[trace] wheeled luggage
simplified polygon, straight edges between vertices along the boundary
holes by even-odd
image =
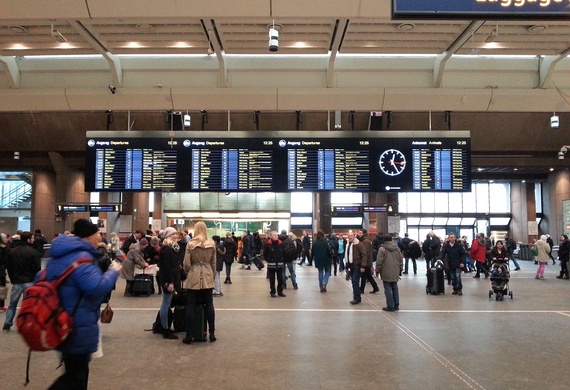
[[[258,269],[258,270],[262,270],[265,266],[263,262],[262,261],[259,256],[254,256],[252,260],[254,264]]]
[[[132,295],[135,296],[145,295],[146,296],[150,296],[153,285],[153,276],[146,274],[138,274],[140,275],[135,275],[132,290]]]
[[[206,341],[207,327],[207,320],[205,314],[205,307],[202,303],[195,306],[194,321],[191,327],[191,333],[193,340],[198,342],[202,341]],[[187,307],[183,306],[176,306],[174,309],[173,323],[175,332],[186,332],[186,315]]]
[[[443,267],[436,267],[429,268],[427,274],[427,279],[426,294],[438,295],[439,294],[445,294],[445,284],[444,271]]]
[[[174,308],[173,321],[173,326],[174,332],[185,332],[186,328],[186,306],[175,306]]]

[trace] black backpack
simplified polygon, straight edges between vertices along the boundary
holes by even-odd
[[[289,238],[287,238],[283,243],[283,257],[285,262],[291,262],[297,259],[297,249],[294,241]]]
[[[157,334],[163,334],[165,330],[161,324],[160,314],[160,310],[157,314],[155,322],[152,325],[152,333]],[[173,321],[173,313],[171,309],[169,307],[168,312],[168,322],[169,330],[171,326]]]
[[[409,244],[409,253],[410,257],[417,259],[421,257],[421,255],[422,251],[418,242],[416,241],[411,241]]]

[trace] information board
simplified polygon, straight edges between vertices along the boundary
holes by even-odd
[[[523,18],[528,19],[568,19],[570,15],[570,0],[393,0],[393,18],[428,18],[432,19],[439,18],[460,18],[471,19],[475,17],[501,19]]]
[[[87,132],[86,149],[86,191],[93,191],[264,192],[311,191],[398,192],[409,191],[471,191],[470,136],[468,131],[413,131],[295,132],[291,131],[259,132],[176,132],[174,137],[168,132],[149,131],[145,132]]]

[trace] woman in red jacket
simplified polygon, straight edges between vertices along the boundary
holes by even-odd
[[[485,278],[489,278],[489,273],[485,266],[486,260],[486,251],[487,253],[486,241],[483,233],[478,233],[476,237],[473,241],[471,245],[470,254],[470,258],[476,260],[476,274],[473,278],[480,278],[480,272],[483,272],[485,274]]]

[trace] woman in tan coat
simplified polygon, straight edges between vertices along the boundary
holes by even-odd
[[[186,333],[186,337],[182,340],[186,344],[191,344],[193,340],[191,331],[193,322],[195,321],[195,311],[197,303],[200,302],[205,305],[205,314],[207,318],[209,331],[209,340],[212,342],[216,341],[215,333],[215,314],[213,300],[213,294],[216,264],[216,259],[215,246],[213,241],[208,239],[207,234],[206,225],[200,221],[195,225],[194,236],[187,245],[184,260],[183,266],[187,276],[183,286],[187,294]]]

